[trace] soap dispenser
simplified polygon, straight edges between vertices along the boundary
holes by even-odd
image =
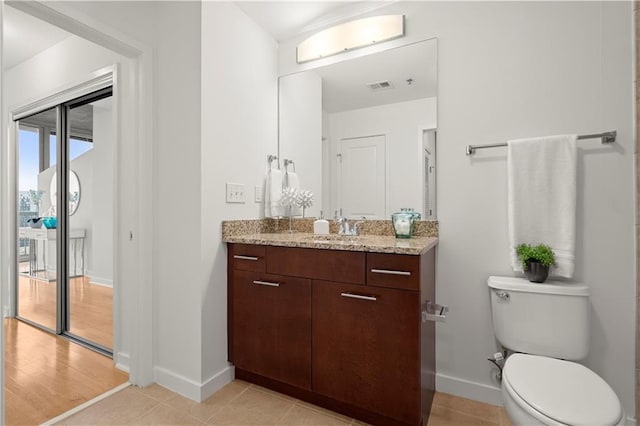
[[[321,210],[320,214],[320,218],[314,221],[314,234],[317,235],[328,235],[329,233],[329,222],[323,218],[323,213]]]

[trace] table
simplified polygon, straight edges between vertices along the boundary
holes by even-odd
[[[25,274],[32,278],[41,279],[52,281],[56,281],[56,248],[57,230],[55,229],[20,227],[18,233],[19,239],[28,239],[29,243],[29,270]],[[79,228],[69,230],[69,273],[70,277],[76,277],[84,275],[84,249],[85,229]],[[48,253],[51,245],[53,248],[53,253]]]

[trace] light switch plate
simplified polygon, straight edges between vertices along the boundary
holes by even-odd
[[[255,186],[254,191],[255,189],[254,197],[254,201],[257,203],[259,203],[263,201],[262,190],[262,186],[258,186]]]
[[[245,203],[245,185],[236,183],[226,183],[226,203]]]

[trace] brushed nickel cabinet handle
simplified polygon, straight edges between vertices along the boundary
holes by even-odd
[[[278,287],[280,286],[280,283],[269,282],[257,280],[254,280],[253,282],[254,284],[267,286]]]
[[[257,257],[249,256],[237,255],[233,255],[234,259],[249,260],[253,261],[257,261],[261,258]]]
[[[391,270],[379,269],[371,269],[371,272],[376,273],[382,274],[395,275],[410,276],[412,272],[402,271]]]
[[[373,296],[368,296],[345,292],[346,293],[341,293],[341,296],[345,297],[358,299],[372,301],[377,301],[377,297]]]

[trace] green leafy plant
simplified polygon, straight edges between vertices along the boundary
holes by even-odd
[[[529,262],[537,262],[548,267],[555,265],[555,256],[553,250],[548,245],[540,244],[533,246],[524,243],[518,245],[516,248],[516,252],[523,265],[523,269],[527,270]]]

